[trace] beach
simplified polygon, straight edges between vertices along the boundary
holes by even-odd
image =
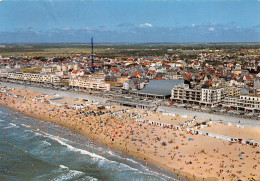
[[[168,116],[144,110],[139,110],[113,105],[111,108],[99,109],[97,105],[89,102],[83,110],[78,110],[62,106],[50,104],[50,100],[54,98],[54,95],[22,89],[15,89],[1,95],[0,104],[14,110],[31,117],[50,122],[67,128],[92,140],[134,156],[143,160],[148,164],[153,164],[168,170],[190,180],[245,180],[253,178],[260,180],[259,168],[260,162],[260,147],[236,143],[231,144],[227,141],[206,136],[189,134],[185,129],[176,130],[148,123],[135,121],[132,117],[133,114],[138,115],[146,115],[142,117],[145,119],[169,124],[180,125],[194,118],[190,116],[185,118],[180,116]],[[236,130],[225,124],[217,124],[216,133],[235,135]],[[63,95],[62,99],[55,101],[59,103],[81,104],[81,101]],[[259,132],[259,128],[249,128],[245,127],[240,136],[247,136],[246,132],[254,129],[252,137]],[[203,128],[215,132],[213,124],[211,128]],[[204,120],[201,118],[196,120],[193,124]],[[217,130],[225,130],[223,133]]]
[[[64,181],[68,180],[87,181],[110,180],[121,180],[122,177],[126,181],[139,180],[164,181],[178,179],[175,175],[168,171],[152,165],[146,165],[145,162],[125,153],[111,148],[98,143],[61,126],[30,117],[24,115],[20,113],[4,107],[0,105],[0,162],[1,160],[0,168],[1,172],[0,176],[0,180],[35,180],[39,181],[54,180],[60,180]]]

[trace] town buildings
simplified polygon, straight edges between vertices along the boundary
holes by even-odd
[[[214,106],[219,104],[220,103],[221,103],[225,96],[224,88],[208,88],[194,89],[190,89],[188,84],[181,84],[177,85],[172,89],[171,100],[183,103],[187,103],[203,105],[209,105]]]
[[[242,48],[218,48],[220,49],[212,48],[183,50],[170,48],[165,51],[166,54],[162,56],[138,56],[114,58],[96,56],[94,59],[95,73],[91,73],[89,69],[91,60],[88,56],[79,54],[79,55],[68,57],[50,57],[46,58],[38,57],[16,56],[8,57],[4,56],[0,57],[0,78],[5,81],[36,83],[42,85],[50,84],[56,86],[61,86],[71,90],[96,90],[105,95],[116,97],[122,94],[147,101],[163,101],[169,105],[177,103],[184,104],[188,106],[198,105],[200,107],[217,107],[222,110],[231,111],[235,111],[240,114],[249,112],[258,115],[260,108],[258,100],[260,93],[260,50],[256,48],[251,48],[246,50]],[[125,100],[120,99],[117,103],[124,104]],[[128,101],[127,101],[129,105],[136,105]],[[147,107],[144,103],[142,107]],[[116,95],[111,94],[114,91]]]

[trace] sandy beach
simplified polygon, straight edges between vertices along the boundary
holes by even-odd
[[[132,120],[129,116],[133,114],[147,114],[144,119],[179,125],[192,118],[185,118],[163,115],[143,110],[137,110],[124,107],[114,106],[108,109],[98,109],[97,105],[90,104],[83,110],[77,110],[50,104],[47,102],[56,96],[50,95],[47,96],[40,92],[36,92],[28,90],[16,89],[7,92],[13,95],[19,95],[19,97],[1,94],[0,100],[0,104],[29,116],[54,123],[70,129],[100,143],[114,148],[127,153],[144,160],[149,164],[157,165],[189,179],[190,180],[246,180],[251,179],[260,180],[259,168],[260,162],[260,147],[240,144],[237,143],[231,144],[227,141],[206,136],[189,134],[186,129],[180,130],[171,129],[149,124],[145,122],[142,123]],[[251,138],[259,141],[260,128],[239,128],[223,124],[215,123],[208,127],[202,129],[212,132],[234,136],[239,136],[245,139]],[[56,101],[59,103],[65,103],[75,105],[83,103],[82,101],[67,97]],[[194,122],[193,124],[204,120],[200,119]],[[42,100],[34,98],[43,96]],[[115,113],[113,116],[109,113]]]

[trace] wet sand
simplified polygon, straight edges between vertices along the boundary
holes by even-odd
[[[132,120],[126,115],[137,110],[122,107],[114,106],[114,108],[100,110],[105,113],[98,116],[99,110],[95,104],[88,107],[83,111],[70,109],[49,104],[46,102],[36,101],[32,101],[39,93],[16,89],[11,94],[23,95],[30,99],[24,99],[16,97],[1,95],[0,104],[7,107],[32,117],[46,121],[52,122],[68,128],[100,143],[114,148],[142,159],[149,163],[165,168],[173,172],[193,180],[246,180],[253,177],[257,180],[260,180],[259,168],[260,162],[260,148],[247,145],[235,144],[230,145],[228,141],[222,140],[200,135],[192,135],[183,130],[174,130],[144,123],[140,123]],[[117,113],[126,117],[120,118],[114,116],[110,116],[107,111],[123,110],[122,109],[129,111],[122,111]],[[152,112],[145,111],[150,119],[163,122],[163,120],[159,120]],[[170,115],[168,119],[173,119]],[[183,120],[178,120],[180,124]],[[194,141],[189,141],[190,137]],[[87,112],[88,117],[84,116]],[[219,125],[225,127],[228,125]],[[241,159],[238,154],[242,155]],[[231,130],[227,128],[227,132]]]

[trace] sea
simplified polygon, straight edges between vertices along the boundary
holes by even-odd
[[[35,119],[1,106],[0,107],[0,181],[18,180],[27,181],[27,180],[44,181],[50,180],[57,181],[77,180],[81,181],[85,180],[128,181],[155,180],[158,181],[177,180],[177,175],[156,166],[148,164],[143,161],[124,153],[103,145],[73,132],[61,126]],[[183,177],[179,180],[185,180]]]

